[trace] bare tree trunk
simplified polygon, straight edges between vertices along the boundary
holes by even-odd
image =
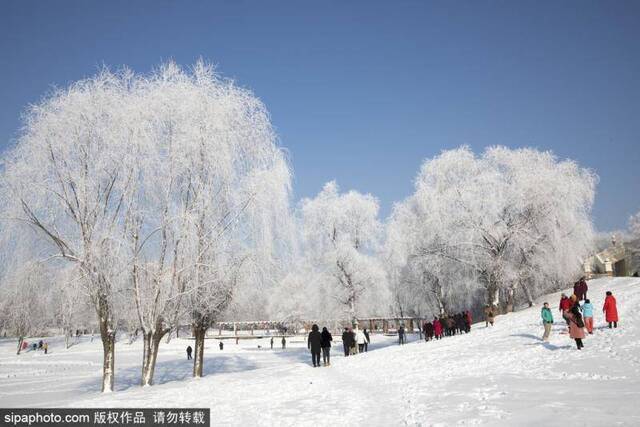
[[[149,386],[153,384],[153,379],[157,357],[160,342],[163,336],[167,332],[162,330],[158,331],[157,329],[149,332],[143,332],[143,358],[141,382],[141,386]]]
[[[507,298],[505,311],[508,312],[512,312],[514,311],[515,299],[515,286],[510,286],[507,290]]]
[[[440,280],[436,278],[432,288],[435,297],[439,312],[440,315],[444,315],[447,312],[446,305],[442,296],[442,287],[439,281]]]
[[[353,296],[352,296],[349,301],[349,312],[350,320],[351,324],[354,324],[356,321],[355,299]]]
[[[103,369],[102,392],[112,392],[114,388],[115,362],[115,348],[116,332],[114,328],[113,328],[110,309],[108,302],[101,298],[99,298],[98,305],[98,312],[100,331],[103,348]]]
[[[534,301],[530,291],[526,283],[522,283],[521,287],[522,287],[526,299],[529,307],[531,307],[534,305]]]
[[[404,317],[404,313],[403,306],[401,302],[400,296],[399,292],[396,291],[396,302],[400,315],[400,317]]]
[[[489,306],[498,307],[499,303],[499,289],[497,285],[494,281],[489,279],[487,287],[487,303]]]
[[[69,328],[65,327],[64,329],[65,345],[65,349],[68,349],[70,346],[70,332]]]
[[[22,347],[22,342],[23,344],[24,338],[21,336],[19,336],[18,340],[18,344],[17,353],[15,354],[19,355],[21,351]]]
[[[206,331],[208,328],[203,325],[194,325],[193,330],[193,334],[195,338],[195,351],[194,358],[193,377],[197,378],[201,378],[203,375],[203,366],[204,344]]]
[[[115,333],[102,333],[103,329],[106,329],[106,325],[102,325],[106,322],[101,322],[101,335],[103,346],[103,369],[102,392],[112,392],[114,388],[115,360]]]

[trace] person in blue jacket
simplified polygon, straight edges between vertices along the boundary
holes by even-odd
[[[583,304],[582,309],[585,326],[589,334],[593,334],[593,305],[591,304],[589,299],[585,299],[585,303]]]

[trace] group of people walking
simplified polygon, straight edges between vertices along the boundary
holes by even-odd
[[[446,336],[452,336],[463,333],[461,332],[469,333],[471,329],[472,319],[471,311],[467,310],[466,311],[451,315],[442,315],[439,317],[434,317],[433,321],[428,321],[423,324],[422,329],[425,341],[429,341],[433,339],[440,339]]]
[[[326,327],[323,328],[321,333],[317,324],[314,324],[311,331],[308,336],[307,345],[312,355],[313,367],[320,367],[320,353],[322,357],[323,366],[330,366],[330,356],[333,337]],[[353,355],[367,351],[370,340],[370,335],[366,328],[361,329],[348,327],[344,329],[342,336],[344,355],[347,356]]]
[[[425,340],[440,339],[446,336],[452,336],[463,332],[467,333],[471,331],[472,316],[469,310],[451,315],[442,315],[424,323],[422,329]],[[321,367],[320,358],[321,353],[324,366],[330,366],[330,350],[333,339],[331,334],[325,326],[320,333],[318,325],[314,324],[307,340],[307,346],[312,355],[312,362],[314,367]],[[345,327],[342,334],[344,356],[349,356],[368,351],[368,346],[371,342],[370,333],[366,328],[360,329],[356,327]],[[401,346],[406,343],[406,331],[404,325],[399,325],[398,330],[398,342]]]
[[[36,343],[37,342],[34,342],[30,344],[25,340],[23,340],[20,349],[22,351],[42,351],[45,353],[43,354],[48,354],[48,344],[46,341],[40,340]]]
[[[574,293],[569,297],[562,292],[559,306],[559,310],[568,327],[568,332],[571,339],[575,340],[577,348],[579,351],[584,347],[583,340],[587,334],[593,334],[594,322],[594,310],[593,305],[587,297],[588,287],[586,282],[583,278],[574,284]],[[611,291],[607,291],[602,311],[609,328],[617,328],[618,319],[617,302]],[[541,311],[541,315],[544,328],[543,340],[548,341],[554,321],[552,313],[548,303],[545,302]]]
[[[559,310],[568,327],[569,336],[574,339],[579,350],[584,347],[583,340],[587,334],[593,334],[594,322],[594,308],[587,296],[588,288],[586,280],[582,279],[574,284],[574,293],[569,297],[563,293],[559,305]],[[422,326],[425,341],[437,340],[447,336],[470,332],[473,319],[470,310],[450,315],[435,316],[432,321],[425,322]],[[325,326],[321,332],[317,324],[313,324],[312,329],[308,336],[307,347],[311,351],[313,367],[330,366],[330,360],[333,337]],[[356,324],[355,328],[349,327],[344,328],[342,339],[344,355],[349,356],[368,351],[368,346],[370,342],[370,335],[366,328],[360,330]],[[607,291],[602,311],[609,328],[617,328],[618,324],[617,302],[611,291]],[[548,342],[554,321],[552,311],[545,301],[541,314],[544,330],[542,339]],[[493,325],[495,318],[495,309],[487,305],[484,310],[486,326]],[[398,327],[398,340],[401,345],[406,342],[406,332],[403,324]],[[192,348],[187,347],[187,358],[191,359]],[[282,340],[282,349],[286,347],[286,341],[283,335]],[[273,336],[270,342],[272,350],[274,342]],[[46,354],[47,348],[46,342],[44,348]],[[43,347],[42,340],[39,347]],[[322,354],[322,366],[320,360]]]
[[[343,330],[342,336],[344,356],[348,356],[368,351],[368,345],[370,342],[370,335],[366,328],[361,330],[356,327],[355,331],[352,327],[348,327]]]
[[[323,366],[330,366],[330,356],[331,344],[333,340],[332,334],[324,326],[321,333],[317,324],[314,324],[311,331],[308,336],[307,344],[308,348],[311,352],[313,365],[315,367],[320,367],[320,356],[322,353]]]

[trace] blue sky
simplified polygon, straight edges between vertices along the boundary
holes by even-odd
[[[289,149],[295,173],[295,199],[316,194],[327,180],[336,179],[342,188],[374,193],[381,201],[383,215],[389,214],[392,204],[411,194],[414,178],[422,160],[465,143],[480,152],[486,145],[529,146],[553,150],[560,158],[571,157],[601,176],[594,212],[596,226],[602,230],[625,227],[628,216],[640,209],[640,1],[468,1],[305,2],[297,1],[107,1],[0,2],[0,148],[12,143],[19,131],[21,111],[52,88],[93,74],[100,65],[127,66],[144,73],[168,58],[187,66],[200,57],[217,65],[220,73],[253,90],[267,105],[283,146]]]

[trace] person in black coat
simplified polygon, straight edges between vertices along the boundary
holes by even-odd
[[[349,355],[349,350],[351,345],[350,343],[351,335],[346,327],[342,335],[343,348],[344,350],[344,355],[347,356]]]
[[[189,360],[193,359],[192,358],[192,348],[193,347],[189,346],[186,348],[187,358]]]
[[[321,334],[321,345],[323,361],[324,366],[330,366],[330,355],[332,336],[325,326],[324,326]]]
[[[467,329],[465,323],[465,317],[463,313],[458,313],[460,314],[457,314],[455,319],[456,321],[456,327],[461,335],[462,332],[467,332]]]
[[[434,335],[434,329],[433,324],[429,321],[424,324],[424,330],[425,340],[428,341],[432,339]]]
[[[363,333],[365,337],[364,351],[367,352],[368,350],[368,345],[370,342],[370,337],[369,332],[365,327],[363,330]]]
[[[312,355],[313,367],[320,367],[320,355],[321,351],[322,337],[317,324],[312,325],[312,330],[309,334],[308,339],[308,349],[311,350]]]

